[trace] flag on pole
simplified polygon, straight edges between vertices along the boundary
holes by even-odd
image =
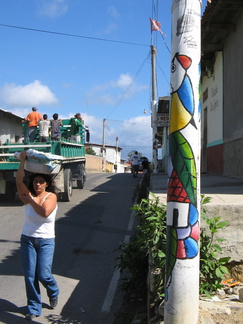
[[[161,31],[160,27],[161,29],[161,23],[157,21],[152,19],[153,18],[150,18],[151,26],[151,31]]]
[[[150,19],[151,27],[151,31],[158,31],[165,36],[167,35],[163,33],[161,29],[162,26],[161,23],[151,18]]]

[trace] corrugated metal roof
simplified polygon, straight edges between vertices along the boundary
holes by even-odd
[[[24,117],[19,116],[9,111],[5,110],[2,108],[0,108],[0,111],[4,112],[6,114],[13,115],[13,116],[18,118],[22,120]]]

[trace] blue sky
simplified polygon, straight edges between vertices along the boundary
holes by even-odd
[[[167,36],[163,38],[159,32],[152,32],[152,40],[157,50],[157,97],[169,95],[170,40],[171,18],[170,10],[171,0],[67,0],[1,0],[0,21],[1,54],[0,67],[0,108],[24,117],[30,112],[32,106],[36,106],[41,114],[47,113],[50,119],[56,111],[61,118],[70,118],[77,112],[81,113],[91,132],[91,142],[102,143],[102,121],[106,118],[105,143],[113,146],[118,135],[118,145],[123,147],[123,158],[127,158],[127,152],[135,149],[151,158],[152,149],[151,108],[151,59],[150,55],[151,35],[149,17],[158,20],[162,25],[162,30]]]

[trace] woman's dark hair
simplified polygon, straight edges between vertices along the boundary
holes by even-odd
[[[35,173],[30,175],[29,180],[28,188],[30,192],[34,195],[36,194],[34,189],[33,182],[36,177],[42,177],[45,181],[47,184],[46,190],[47,192],[51,192],[57,194],[61,191],[54,185],[53,180],[53,176],[49,174],[48,174]]]
[[[56,120],[58,119],[58,114],[56,113],[53,114],[53,119]]]

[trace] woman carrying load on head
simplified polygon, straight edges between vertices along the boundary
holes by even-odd
[[[25,205],[25,219],[22,231],[21,240],[21,257],[23,266],[28,304],[27,303],[28,312],[25,319],[30,320],[41,315],[42,307],[39,283],[40,281],[46,289],[49,298],[51,309],[57,305],[59,290],[57,283],[52,274],[52,265],[55,242],[55,218],[57,210],[57,189],[52,183],[52,176],[48,174],[41,174],[33,173],[29,178],[29,183],[28,188],[23,181],[25,176],[24,165],[26,158],[26,151],[22,151],[20,155],[20,165],[16,175],[16,183],[19,197]]]

